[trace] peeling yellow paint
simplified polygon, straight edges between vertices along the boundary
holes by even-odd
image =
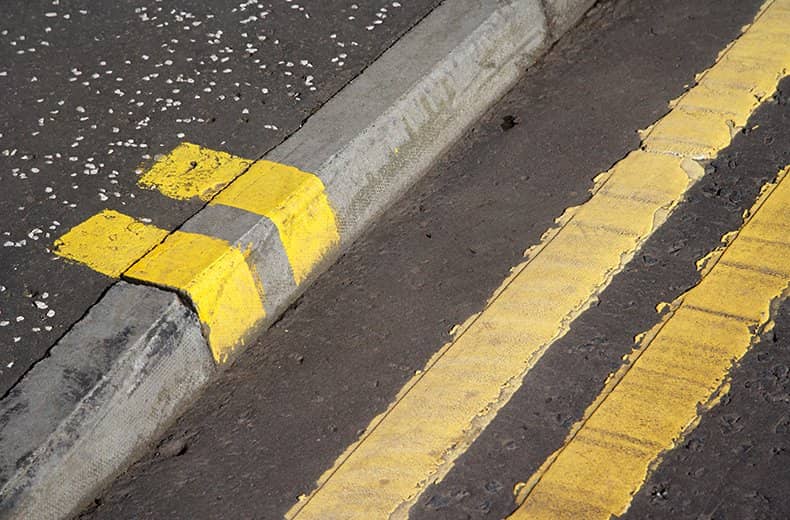
[[[254,268],[248,265],[244,253],[223,240],[203,235],[176,231],[159,246],[126,271],[125,278],[176,290],[188,297],[195,307],[200,320],[207,330],[209,344],[216,362],[225,362],[234,349],[242,344],[247,334],[265,315],[261,285]]]
[[[322,181],[315,175],[293,167],[269,161],[258,161],[242,176],[217,196],[211,203],[235,207],[264,216],[273,221],[277,228],[292,269],[295,281],[300,284],[304,281],[330,250],[339,244],[339,236],[334,212],[327,199]]]
[[[167,236],[167,231],[139,221],[134,218],[112,210],[104,210],[76,226],[54,242],[54,253],[62,257],[85,264],[92,269],[109,277],[117,278],[132,264],[162,241]]]
[[[203,200],[209,200],[244,171],[253,161],[188,143],[183,143],[161,158],[145,173],[139,178],[138,183],[141,187],[159,190],[164,195],[174,199],[183,200],[197,197]]]
[[[608,381],[604,390],[573,430],[562,448],[552,455],[519,492],[520,507],[510,519],[604,519],[623,514],[664,451],[672,448],[698,423],[701,409],[710,408],[727,390],[727,377],[732,365],[746,353],[761,331],[770,325],[770,312],[773,302],[787,294],[790,283],[790,227],[790,181],[785,181],[789,168],[780,174],[779,181],[756,204],[751,217],[726,247],[711,258],[700,283],[676,301],[663,321],[644,335],[642,345],[620,371]]]

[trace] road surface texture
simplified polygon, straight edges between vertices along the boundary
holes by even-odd
[[[391,426],[400,408],[431,435],[442,429],[443,404],[413,396],[437,369],[458,325],[489,307],[489,299],[501,286],[502,296],[518,284],[509,274],[566,209],[588,203],[595,178],[640,148],[640,131],[668,114],[671,102],[695,84],[695,75],[711,68],[715,75],[719,54],[758,16],[762,0],[637,0],[602,2],[469,131],[434,169],[376,223],[290,310],[219,378],[151,451],[125,473],[79,517],[88,519],[159,518],[321,518],[339,480],[362,483],[342,504],[351,511],[409,471],[420,439],[407,438],[378,469],[345,475]],[[695,162],[698,181],[682,193],[682,201],[563,334],[516,381],[494,416],[456,452],[448,445],[441,479],[422,482],[396,512],[417,519],[501,518],[533,506],[563,478],[563,467],[603,413],[617,413],[617,399],[639,375],[631,366],[648,367],[664,335],[695,306],[661,305],[710,291],[729,263],[705,259],[733,231],[724,259],[748,249],[749,233],[771,215],[786,227],[788,206],[780,204],[790,180],[770,185],[790,162],[790,80],[786,79],[750,115],[747,125],[735,126],[710,161]],[[777,297],[788,285],[786,255],[776,269],[754,270],[773,281],[779,292],[771,292],[774,325],[749,326],[753,347],[723,361],[740,358],[724,387],[720,376],[694,416],[681,420],[677,446],[621,435],[621,453],[646,461],[658,467],[630,489],[636,494],[623,518],[790,518],[790,460],[790,306]],[[651,413],[660,408],[682,388],[709,388],[686,373],[664,378],[637,412]],[[701,337],[751,318],[720,311],[721,326],[699,328]],[[589,482],[579,482],[568,498],[587,507],[599,498],[583,492]],[[768,261],[779,241],[762,237]],[[410,402],[425,402],[434,408],[408,407]],[[617,515],[629,506],[612,501]],[[387,517],[369,509],[366,518]],[[474,334],[476,321],[460,334]],[[471,390],[458,401],[475,400]]]
[[[138,174],[184,141],[256,160],[300,127],[307,118],[432,9],[440,0],[372,1],[333,0],[317,2],[238,0],[166,2],[155,0],[127,0],[99,5],[88,1],[37,0],[6,5],[0,28],[0,99],[0,177],[6,189],[0,203],[0,264],[3,268],[0,290],[0,395],[5,393],[100,297],[114,280],[52,255],[53,242],[67,230],[106,208],[119,211],[168,230],[176,229],[202,206],[201,200],[176,201],[137,186]]]

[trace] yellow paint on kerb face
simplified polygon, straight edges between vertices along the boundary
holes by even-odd
[[[159,190],[164,195],[174,199],[183,200],[197,197],[203,200],[209,200],[238,176],[251,164],[251,160],[240,158],[227,153],[212,150],[188,143],[183,143],[158,161],[137,181],[140,186]]]
[[[210,347],[216,362],[225,362],[232,350],[240,345],[246,335],[265,315],[262,286],[253,268],[248,265],[244,253],[223,240],[203,235],[176,231],[158,247],[145,256],[125,273],[126,278],[155,285],[174,289],[188,296],[196,308],[199,319],[206,328]]]
[[[113,211],[105,211],[87,220],[56,241],[55,254],[83,263],[99,272],[115,278],[122,277],[177,290],[188,296],[195,306],[216,360],[223,361],[265,315],[262,284],[255,271],[246,261],[246,254],[224,241],[203,235],[178,232],[172,234]],[[212,203],[240,208],[270,219],[276,226],[297,283],[302,283],[331,249],[337,247],[339,238],[335,216],[326,196],[323,184],[317,176],[291,167],[267,161],[252,161],[185,143],[162,158],[138,180],[141,186],[159,189],[162,194],[175,199],[199,198],[207,200],[217,197]]]
[[[117,278],[132,264],[162,241],[167,236],[167,231],[139,221],[134,218],[112,210],[105,210],[76,226],[54,242],[54,253],[62,257],[82,263],[96,271],[110,277]]]
[[[626,512],[634,494],[640,489],[661,453],[676,446],[685,433],[698,422],[700,406],[711,406],[721,393],[732,365],[744,355],[756,339],[755,333],[768,325],[771,303],[786,294],[790,283],[790,181],[785,180],[757,204],[752,217],[722,253],[712,259],[713,264],[700,283],[674,303],[675,310],[645,337],[652,337],[608,385],[563,447],[549,459],[526,487],[520,498],[523,503],[511,519],[606,519]]]
[[[326,196],[323,183],[317,176],[292,167],[268,161],[258,161],[249,170],[215,198],[211,203],[235,207],[264,216],[273,221],[277,228],[297,284],[301,283],[332,248],[336,247],[340,241],[334,212]]]

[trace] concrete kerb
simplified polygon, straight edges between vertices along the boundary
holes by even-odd
[[[216,369],[195,315],[174,294],[148,287],[136,286],[121,282],[112,287],[101,301],[52,350],[48,358],[38,364],[0,403],[0,477],[3,485],[0,503],[0,514],[5,518],[61,518],[69,514],[135,456],[206,383]]]
[[[224,206],[207,207],[183,226],[184,230],[207,230],[236,244],[252,245],[251,258],[265,284],[267,317],[256,332],[270,325],[333,260],[364,231],[365,227],[428,169],[435,159],[516,82],[521,72],[582,16],[593,0],[548,0],[545,6],[538,0],[455,0],[443,3],[309,119],[305,126],[265,157],[319,175],[338,218],[341,246],[325,257],[306,282],[296,286],[273,223]],[[0,518],[60,519],[74,513],[147,447],[205,386],[217,370],[195,314],[177,295],[159,289],[118,282],[88,313],[0,402]]]
[[[596,0],[543,0],[544,6],[549,22],[549,31],[552,37],[555,41],[561,37],[567,30],[574,26],[579,19],[595,4]]]

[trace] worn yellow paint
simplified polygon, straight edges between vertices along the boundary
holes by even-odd
[[[773,0],[768,2],[751,26],[738,40],[725,50],[715,66],[699,76],[697,85],[677,102],[673,110],[652,128],[644,142],[646,150],[697,158],[711,158],[730,143],[733,135],[746,125],[748,119],[757,106],[775,93],[778,82],[790,68],[790,0]]]
[[[189,143],[183,143],[157,161],[151,168],[140,177],[138,184],[143,187],[156,189],[166,196],[175,199],[183,200],[197,197],[203,200],[209,200],[248,168],[252,161]]]
[[[645,341],[619,373],[615,375],[558,452],[551,457],[523,489],[520,498],[523,502],[511,519],[606,519],[623,513],[663,451],[675,447],[685,432],[698,422],[701,407],[710,406],[722,394],[728,373],[734,363],[743,356],[769,321],[771,304],[790,289],[790,183],[785,170],[778,185],[761,198],[750,218],[726,248],[711,258],[702,281],[678,300],[659,326],[644,335]]]
[[[180,232],[168,232],[113,211],[104,211],[74,228],[55,243],[55,254],[83,263],[108,276],[125,278],[176,290],[190,298],[206,331],[209,344],[218,363],[226,360],[233,349],[240,345],[251,329],[265,317],[262,284],[255,271],[246,260],[246,253],[224,241],[204,235]],[[185,143],[155,163],[138,181],[142,186],[158,189],[162,194],[175,199],[201,198],[212,203],[240,208],[268,218],[276,225],[296,282],[302,283],[331,249],[338,245],[339,237],[335,215],[326,196],[323,184],[317,176],[288,166],[268,161],[252,161]]]
[[[761,47],[764,37],[746,38],[745,34],[723,52],[718,63],[701,77],[700,83],[675,103],[672,111],[649,130],[642,148],[633,152],[596,180],[592,198],[584,205],[568,210],[558,221],[558,228],[548,231],[539,245],[527,252],[527,258],[497,290],[484,310],[459,327],[454,340],[442,348],[404,387],[385,413],[373,419],[363,435],[343,453],[319,480],[311,495],[301,497],[287,514],[288,519],[333,519],[402,518],[426,486],[442,478],[454,461],[490,421],[520,385],[523,377],[550,344],[567,331],[570,322],[587,308],[629,260],[640,245],[661,223],[705,170],[694,159],[712,156],[730,143],[735,131],[775,88],[786,69],[775,66],[786,53],[774,43]],[[755,68],[753,77],[732,82],[726,79],[742,70],[749,55],[759,59],[765,52],[766,69]],[[759,13],[760,31],[768,32],[773,5],[786,5],[789,0],[776,0]],[[777,24],[769,29],[782,31]]]
[[[195,307],[201,322],[206,329],[210,347],[216,362],[224,362],[235,348],[241,345],[246,335],[265,315],[262,286],[254,269],[247,262],[245,253],[223,240],[203,235],[176,231],[161,244],[126,271],[125,278],[176,290],[189,298]]]
[[[155,163],[138,181],[141,186],[156,189],[166,196],[181,200],[197,197],[215,204],[237,207],[269,218],[277,227],[296,282],[300,284],[304,281],[331,249],[340,242],[335,215],[326,195],[323,183],[316,175],[302,171],[297,168],[265,160],[253,161],[184,142]]]
[[[323,183],[317,176],[283,164],[263,160],[257,162],[243,175],[219,194],[211,203],[235,207],[267,217],[276,225],[296,282],[302,283],[329,251],[338,245],[339,239],[335,214],[326,196]]]
[[[132,264],[162,241],[167,236],[167,231],[139,221],[131,217],[113,210],[104,210],[76,226],[54,242],[54,253],[62,257],[85,264],[94,270],[107,276],[117,278]]]
[[[516,272],[480,315],[431,361],[426,370],[409,383],[387,413],[372,422],[366,435],[339,460],[334,468],[321,479],[319,490],[291,510],[292,518],[384,518],[416,496],[426,481],[436,479],[443,465],[453,459],[454,452],[470,442],[520,382],[520,376],[531,366],[547,345],[564,332],[571,318],[586,308],[592,298],[680,198],[691,182],[678,158],[636,151],[615,166],[607,175],[590,201],[565,216],[563,226],[546,240]]]

